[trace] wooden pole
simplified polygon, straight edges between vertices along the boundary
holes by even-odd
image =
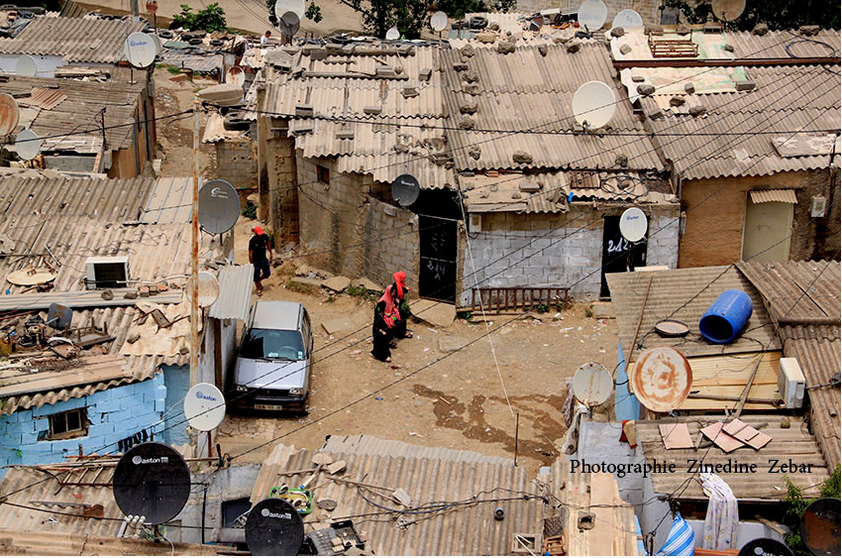
[[[191,225],[191,245],[190,314],[191,335],[189,383],[191,387],[199,383],[199,327],[200,313],[198,303],[198,262],[199,240],[198,202],[199,196],[199,124],[200,120],[199,101],[195,98],[194,105],[193,156],[194,160],[193,171]],[[199,438],[191,432],[191,442],[196,448],[195,455],[200,455],[199,448]]]
[[[514,453],[514,466],[517,467],[518,463],[518,448],[519,442],[518,444],[519,434],[519,413],[517,413],[516,416],[515,444]]]

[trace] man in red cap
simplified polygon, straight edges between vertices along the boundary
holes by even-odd
[[[249,242],[249,261],[254,265],[254,281],[257,291],[257,296],[262,296],[263,292],[262,281],[270,276],[271,272],[270,267],[270,262],[272,258],[272,253],[271,242],[269,236],[263,232],[262,227],[258,225],[253,228],[253,234]]]

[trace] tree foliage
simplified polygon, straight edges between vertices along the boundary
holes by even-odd
[[[840,28],[840,13],[838,0],[814,0],[807,2],[800,0],[753,0],[746,3],[746,8],[742,15],[730,24],[740,30],[751,30],[759,23],[765,23],[772,30],[795,29],[803,25],[818,25],[824,28],[835,29]],[[677,8],[683,16],[683,21],[693,24],[706,22],[712,11],[710,0],[665,0],[664,6]]]
[[[224,11],[218,3],[214,3],[194,14],[191,8],[185,4],[181,5],[182,11],[174,16],[171,26],[173,28],[183,28],[189,30],[203,30],[209,32],[227,30],[227,24]]]

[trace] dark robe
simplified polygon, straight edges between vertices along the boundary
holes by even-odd
[[[392,337],[392,333],[386,323],[383,313],[379,312],[375,309],[372,329],[373,349],[370,354],[382,362],[391,357],[390,342]]]

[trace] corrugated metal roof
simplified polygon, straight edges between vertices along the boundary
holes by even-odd
[[[7,555],[43,556],[47,555],[82,556],[209,556],[229,554],[230,550],[218,545],[208,545],[175,543],[171,546],[169,542],[122,537],[102,537],[79,533],[46,533],[40,530],[23,532],[0,529],[0,553]],[[27,513],[28,510],[10,508],[7,513]]]
[[[409,459],[433,459],[442,461],[499,464],[512,465],[512,460],[508,458],[487,455],[472,451],[415,445],[404,442],[382,439],[370,435],[360,434],[362,435],[341,436],[333,435],[327,438],[321,450],[329,454],[335,453],[389,457],[401,457]]]
[[[803,36],[794,31],[770,31],[764,35],[760,36],[748,31],[731,31],[723,33],[727,42],[734,46],[734,54],[737,58],[758,59],[783,58],[797,57],[801,58],[814,57],[839,57],[842,50],[840,43],[840,30],[832,29],[821,29],[815,36]]]
[[[53,89],[47,89],[40,87],[33,87],[30,97],[18,99],[18,105],[37,106],[45,110],[52,110],[67,98],[66,94]]]
[[[122,59],[125,40],[130,33],[143,31],[146,22],[133,22],[128,18],[121,20],[112,20],[93,17],[73,18],[40,16],[35,18],[13,39],[0,39],[0,54],[20,54],[62,56],[67,62],[116,63]]]
[[[789,189],[769,189],[767,190],[753,190],[749,192],[752,204],[778,202],[793,204],[797,204],[797,200],[795,190]]]
[[[251,263],[245,265],[231,265],[222,267],[219,271],[218,278],[220,290],[218,300],[209,308],[209,317],[217,319],[232,319],[247,320],[251,303],[251,297],[254,267]]]
[[[778,350],[781,346],[759,293],[743,275],[732,265],[643,272],[611,273],[606,275],[616,316],[620,340],[627,356],[634,344],[643,343],[643,348],[635,347],[635,354],[639,355],[642,350],[654,346],[673,346],[687,357],[694,356],[751,353],[763,350]],[[750,331],[750,335],[741,336],[726,345],[710,343],[699,334],[698,325],[703,314],[723,291],[737,288],[750,296],[754,312],[743,330]],[[655,322],[668,317],[684,322],[690,329],[689,335],[683,338],[662,338],[654,332]],[[652,280],[645,309],[642,308],[650,276]],[[640,319],[638,339],[633,340]]]

